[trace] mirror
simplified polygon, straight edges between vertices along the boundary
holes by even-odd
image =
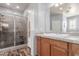
[[[78,7],[79,3],[53,3],[52,5],[51,3],[50,12],[50,28],[51,32],[58,33],[78,33],[79,31],[79,22],[78,24],[79,18],[79,9],[78,11],[79,5]]]

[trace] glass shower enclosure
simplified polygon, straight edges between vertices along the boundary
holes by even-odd
[[[25,44],[27,43],[27,22],[25,17],[21,16],[14,15],[10,15],[4,14],[6,15],[0,14],[0,49],[9,47],[14,46]]]

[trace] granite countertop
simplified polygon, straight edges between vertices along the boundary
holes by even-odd
[[[65,34],[53,33],[45,33],[43,34],[38,34],[35,36],[39,36],[52,39],[59,40],[67,42],[79,44],[79,36],[74,36],[69,34]]]

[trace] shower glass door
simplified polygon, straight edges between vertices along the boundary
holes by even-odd
[[[17,17],[16,15],[15,24],[15,35],[16,33],[15,38],[15,45],[17,45],[26,44],[27,42],[27,26],[26,19],[23,17]]]
[[[1,27],[0,34],[0,48],[4,48],[12,46],[14,46],[14,21],[12,16],[8,16],[4,15],[6,16],[2,15],[0,17],[0,29]]]
[[[25,17],[13,15],[0,15],[0,49],[3,48],[11,47],[14,46],[24,44],[28,43],[27,42],[27,28],[26,19],[23,18]]]

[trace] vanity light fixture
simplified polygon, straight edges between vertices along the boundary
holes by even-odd
[[[77,12],[76,11],[76,8],[74,6],[70,8],[70,12],[73,13]]]
[[[60,5],[57,3],[56,2],[55,7],[58,7]]]
[[[5,23],[0,24],[4,27],[8,27],[9,25]]]
[[[18,14],[16,12],[13,14]]]
[[[63,8],[61,7],[58,9],[63,10]]]
[[[59,3],[61,5],[64,3]]]
[[[52,7],[53,6],[57,7],[65,3],[53,3],[49,6]]]
[[[18,9],[21,7],[17,6],[15,7]]]
[[[31,13],[31,10],[28,10],[28,13]]]
[[[10,3],[5,3],[8,5],[10,5]]]

